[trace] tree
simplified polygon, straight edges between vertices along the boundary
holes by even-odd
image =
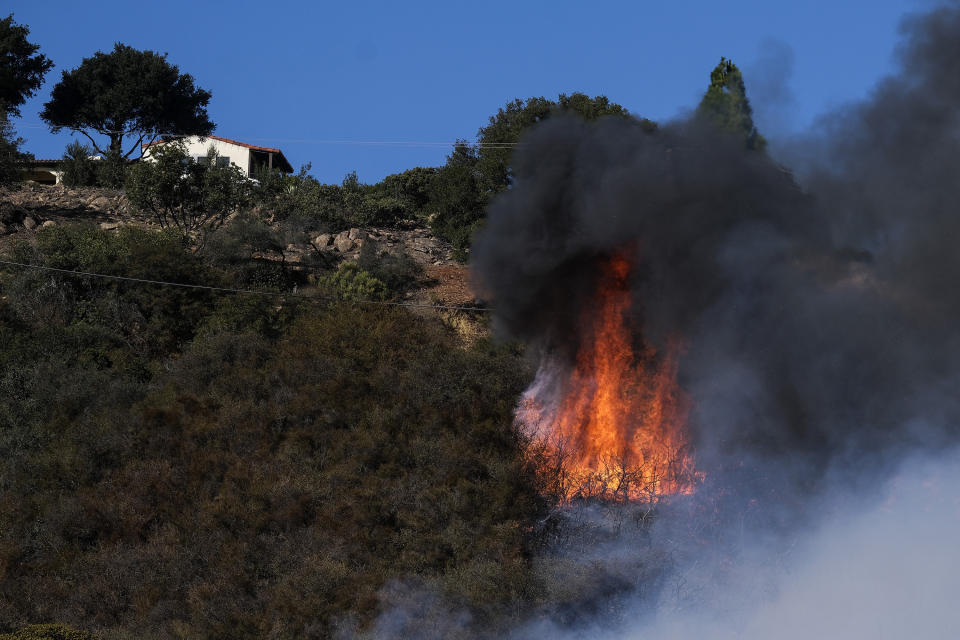
[[[710,74],[711,82],[697,110],[698,116],[708,119],[722,131],[743,137],[747,148],[753,150],[763,150],[766,146],[766,140],[758,131],[752,119],[752,109],[746,96],[745,84],[741,72],[732,61],[722,57],[720,62]]]
[[[7,114],[0,111],[0,185],[6,185],[19,181],[21,174],[21,168],[18,164],[27,156],[19,150],[19,146],[24,141],[15,135]]]
[[[510,164],[513,148],[528,128],[554,115],[563,113],[574,114],[589,122],[604,116],[633,117],[624,107],[603,96],[592,97],[576,91],[572,95],[560,94],[556,101],[540,97],[532,97],[525,101],[515,99],[489,118],[489,124],[478,131],[477,142],[478,168],[483,178],[483,186],[489,197],[506,189],[512,181]],[[657,125],[646,119],[640,119],[643,126],[652,129]]]
[[[155,146],[151,151],[149,160],[136,163],[130,171],[126,186],[127,196],[134,207],[153,216],[162,228],[174,227],[184,234],[213,230],[222,225],[230,215],[246,204],[250,197],[251,184],[236,166],[221,166],[211,148],[208,162],[203,164],[192,162],[182,144],[174,142]]]
[[[39,46],[31,43],[26,39],[30,31],[26,26],[14,24],[12,14],[0,21],[0,108],[6,116],[20,116],[19,109],[29,97],[33,96],[41,85],[45,74],[53,66],[53,62],[38,52]]]
[[[458,259],[465,259],[471,236],[482,220],[485,204],[482,195],[482,180],[478,165],[478,156],[475,148],[461,139],[456,144],[445,165],[441,168],[431,186],[431,202],[435,210],[430,219],[431,227],[436,234],[450,242],[456,247]]]
[[[192,76],[181,73],[178,67],[167,62],[166,56],[150,51],[141,51],[117,42],[112,53],[98,52],[70,71],[65,71],[40,115],[54,133],[65,128],[85,135],[97,151],[104,155],[127,158],[145,141],[152,142],[162,135],[209,135],[216,126],[209,120],[206,108],[211,96],[209,92],[195,86]],[[91,133],[108,137],[110,141],[106,151],[100,147]],[[128,136],[136,136],[136,141],[127,151],[123,152],[123,141]]]
[[[431,185],[431,206],[434,211],[431,225],[435,233],[454,244],[460,257],[464,257],[473,232],[482,224],[486,207],[495,195],[506,190],[512,182],[511,160],[514,148],[525,131],[534,125],[558,114],[574,114],[590,122],[604,116],[634,118],[625,108],[603,96],[590,97],[585,94],[577,92],[570,95],[560,94],[555,102],[539,96],[525,100],[515,99],[489,118],[489,123],[478,131],[476,145],[471,145],[463,141],[458,141],[445,166],[441,168]],[[656,123],[643,118],[636,120],[645,131],[656,130]]]

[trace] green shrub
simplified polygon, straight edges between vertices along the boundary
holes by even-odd
[[[205,233],[224,224],[229,215],[242,209],[249,203],[251,184],[236,166],[223,167],[212,161],[205,164],[192,162],[181,144],[169,143],[152,148],[151,160],[138,162],[130,168],[126,183],[126,193],[132,205],[138,210],[151,216],[163,228],[175,228],[184,234]]]
[[[396,296],[405,292],[415,285],[423,273],[422,267],[412,258],[405,253],[395,254],[384,251],[378,253],[373,243],[363,243],[356,263],[360,269],[369,273],[384,284],[389,296]]]
[[[63,172],[62,180],[65,185],[70,187],[91,186],[95,184],[97,176],[96,161],[91,159],[92,151],[89,147],[75,140],[66,147],[62,162]]]
[[[121,153],[110,149],[100,160],[95,163],[96,173],[96,183],[100,186],[115,189],[119,189],[124,187],[130,163]]]
[[[361,269],[356,262],[347,261],[340,264],[336,272],[321,279],[319,284],[339,300],[350,301],[361,301],[384,300],[387,294],[387,288],[385,284],[370,273]]]
[[[274,315],[276,329],[259,332],[258,317],[285,313],[273,304],[237,297],[220,308],[219,318],[176,356],[158,361],[152,381],[135,388],[95,371],[55,361],[39,366],[49,345],[36,343],[0,309],[0,421],[7,410],[28,412],[32,402],[42,417],[0,424],[0,450],[6,463],[0,481],[0,600],[7,618],[26,619],[35,611],[101,630],[110,637],[137,637],[146,628],[156,637],[331,637],[349,619],[364,633],[382,609],[421,593],[433,593],[437,604],[424,609],[423,629],[441,628],[450,606],[469,613],[475,627],[502,632],[534,593],[525,538],[544,509],[512,424],[513,406],[528,377],[515,354],[490,348],[464,350],[441,324],[396,308],[315,307],[290,322]],[[389,585],[411,584],[404,594]]]

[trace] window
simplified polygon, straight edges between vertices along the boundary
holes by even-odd
[[[221,156],[222,157],[217,157],[216,162],[217,167],[230,167],[230,158]]]

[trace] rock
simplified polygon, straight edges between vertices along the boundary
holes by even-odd
[[[105,196],[99,196],[91,200],[88,204],[91,208],[98,210],[107,210],[111,209],[114,204],[110,198]]]
[[[102,222],[98,225],[100,229],[109,231],[110,230],[116,230],[120,226],[119,223],[113,222]]]
[[[328,247],[331,243],[333,236],[330,234],[320,234],[313,239],[313,245],[318,249],[322,249]]]
[[[366,239],[367,235],[364,231],[357,228],[351,228],[348,232],[348,237],[352,240],[361,240]]]
[[[350,236],[350,232],[346,231],[340,233],[334,238],[333,243],[336,250],[342,253],[345,253],[353,249],[355,242]]]
[[[254,251],[251,256],[253,259],[270,261],[273,262],[281,262],[285,260],[285,256],[282,252],[274,250],[266,250],[264,251]]]
[[[282,253],[284,263],[297,264],[301,263],[303,258],[303,254],[302,250],[288,247],[289,248]]]
[[[5,235],[8,231],[7,226],[2,223],[0,223],[0,235]]]
[[[23,223],[24,228],[30,230],[34,229],[37,225],[36,221],[32,217],[28,216],[24,218]]]
[[[51,220],[47,220],[42,223],[41,227],[44,228],[48,228],[56,226],[56,225],[55,221]]]

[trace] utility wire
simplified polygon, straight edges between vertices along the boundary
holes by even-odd
[[[169,286],[229,293],[260,295],[274,297],[294,297],[304,300],[313,300],[336,301],[336,299],[328,296],[317,296],[308,298],[291,293],[251,290],[171,282],[74,270],[64,269],[10,261],[0,260],[0,265],[14,266],[23,268],[68,274],[78,276],[83,276],[164,286]],[[359,300],[354,302],[371,305],[448,310],[473,311],[494,311],[489,307],[473,307],[453,305],[438,305],[398,302],[366,300]]]
[[[298,138],[275,138],[253,137],[246,140],[254,141],[276,143],[331,145],[382,146],[429,147],[448,147],[464,143],[470,146],[495,149],[500,148],[508,149],[527,144],[518,142],[471,142],[466,140],[444,141],[400,140],[371,140],[349,139],[320,139]],[[20,123],[18,127],[36,129],[46,128],[46,125],[38,123]],[[158,136],[165,136],[186,137],[180,134],[161,132]]]

